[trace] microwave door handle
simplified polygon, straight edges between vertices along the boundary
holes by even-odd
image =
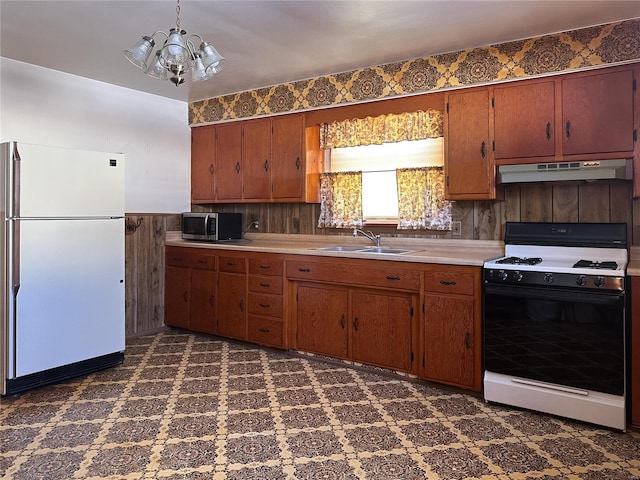
[[[209,236],[209,221],[210,217],[208,213],[205,217],[205,226],[204,224],[205,232],[205,236],[208,240]]]

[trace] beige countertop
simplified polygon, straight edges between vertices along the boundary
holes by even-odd
[[[630,246],[630,260],[627,266],[627,276],[640,276],[640,246]]]
[[[382,247],[410,250],[406,254],[391,254],[352,252],[336,252],[317,249],[332,246],[358,246],[363,248],[374,247],[373,243],[362,237],[354,238],[350,236],[247,233],[242,240],[216,243],[188,241],[182,240],[180,231],[171,231],[166,234],[166,245],[197,248],[211,248],[236,251],[258,252],[343,258],[351,258],[459,265],[482,266],[485,260],[504,256],[504,243],[499,241],[440,239],[419,239],[388,237],[382,237]]]

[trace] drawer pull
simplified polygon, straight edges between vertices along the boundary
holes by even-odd
[[[310,272],[310,268],[299,268],[297,269],[301,272]]]
[[[387,274],[386,279],[392,281],[390,280],[396,281],[401,280],[401,277],[399,276],[394,276],[388,275]]]
[[[201,259],[197,261],[199,262],[197,263],[201,264],[205,264],[208,262],[205,260]]]
[[[260,268],[263,269],[269,269],[272,267],[269,265],[260,265]]]
[[[236,266],[239,264],[236,262],[227,262],[227,264],[226,262],[227,266]]]
[[[449,281],[441,280],[438,282],[442,285],[453,286],[457,285],[457,282],[455,281]]]
[[[259,328],[259,331],[263,333],[270,333],[270,330],[266,328]]]
[[[258,285],[265,288],[269,288],[270,286],[270,284],[268,283],[261,283]]]
[[[267,304],[259,303],[259,306],[263,308],[270,308],[270,304]]]

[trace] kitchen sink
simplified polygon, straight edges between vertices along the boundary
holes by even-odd
[[[328,246],[330,247],[325,247],[315,248],[315,250],[329,251],[340,252],[357,252],[362,251],[366,248],[359,246]]]
[[[395,254],[397,255],[402,254],[409,253],[412,251],[410,250],[399,249],[380,247],[373,247],[367,248],[360,250],[361,253],[368,253],[391,254]]]

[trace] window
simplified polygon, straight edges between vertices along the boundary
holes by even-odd
[[[364,220],[369,223],[385,223],[392,224],[398,222],[398,203],[396,169],[443,165],[443,137],[429,139],[353,147],[337,148],[327,151],[327,171],[335,172],[362,171],[362,207]]]

